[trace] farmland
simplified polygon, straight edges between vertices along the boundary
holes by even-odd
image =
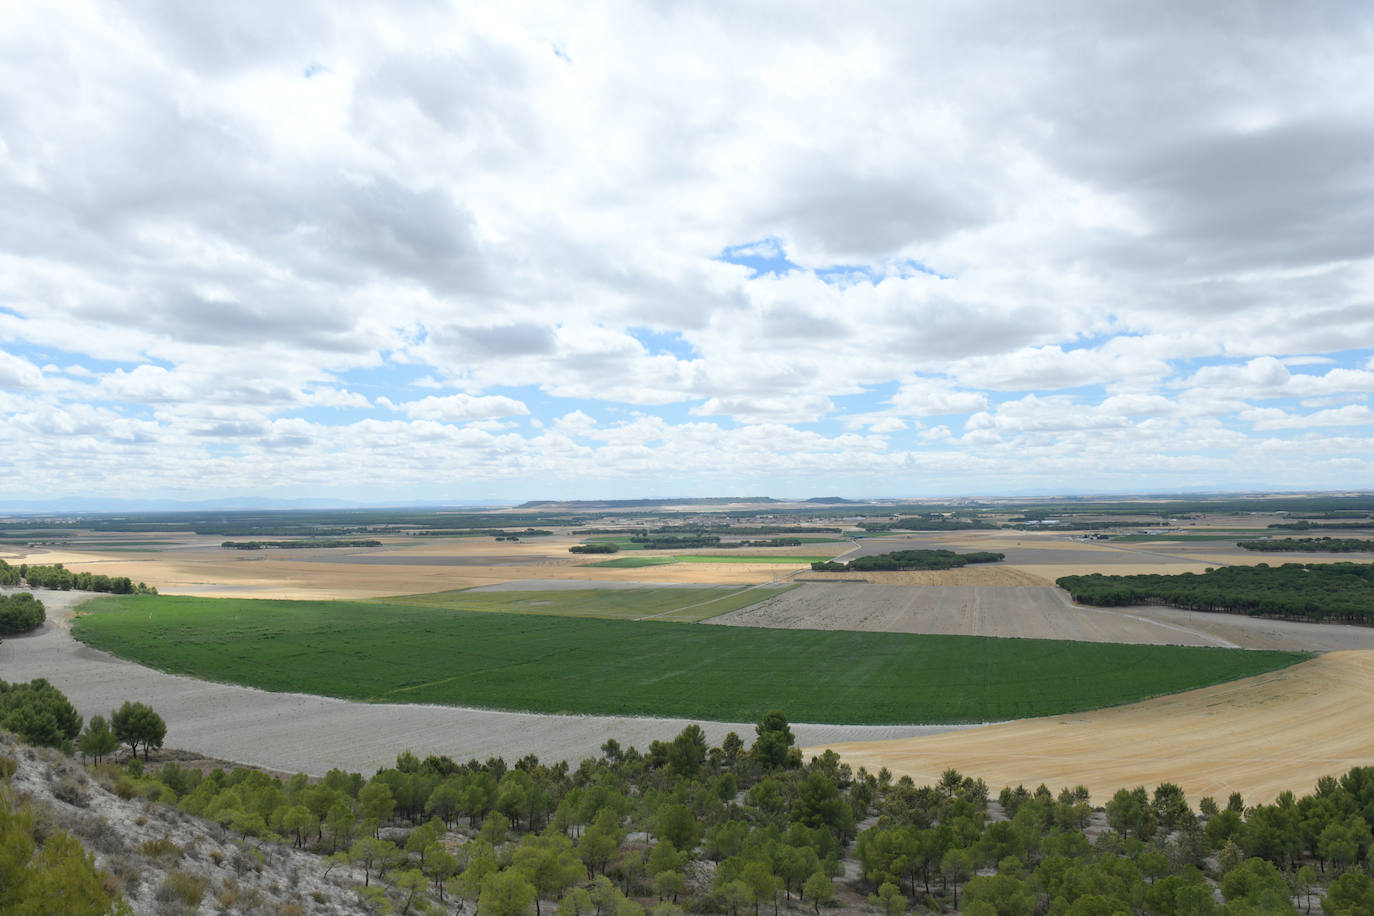
[[[72,626],[80,640],[155,668],[279,691],[302,691],[357,700],[453,704],[544,712],[674,716],[755,720],[770,708],[784,708],[799,721],[865,723],[985,721],[1090,709],[1237,678],[1290,665],[1305,655],[1151,646],[1092,645],[1072,642],[684,626],[662,623],[445,610],[388,603],[219,600],[164,597],[98,600]]]
[[[495,613],[531,614],[632,620],[651,617],[660,620],[692,622],[727,613],[786,592],[792,585],[771,588],[703,587],[699,588],[649,587],[626,589],[584,589],[519,591],[511,589],[496,591],[465,590],[381,599],[385,603],[401,606]]]
[[[454,702],[545,711],[596,708],[645,716],[655,714],[747,722],[756,717],[697,684],[702,677],[785,706],[794,721],[833,715],[845,704],[883,712],[897,694],[916,698],[890,716],[851,721],[938,721],[960,702],[966,719],[1013,718],[1049,709],[1055,684],[1026,686],[1036,665],[1058,677],[1060,656],[1027,651],[1035,639],[1099,641],[1098,652],[1118,652],[1117,643],[1212,645],[1302,651],[1374,646],[1374,629],[1192,612],[1163,607],[1086,608],[1073,606],[1053,582],[1064,575],[1201,573],[1208,567],[1254,564],[1264,558],[1234,545],[1234,538],[1267,534],[1274,518],[1240,513],[1189,518],[1147,541],[1077,537],[1050,529],[986,527],[916,532],[880,532],[832,545],[842,560],[900,550],[994,551],[1006,555],[1000,563],[949,570],[813,572],[805,564],[832,549],[814,542],[785,548],[643,550],[602,560],[567,554],[567,547],[607,535],[627,541],[636,528],[599,516],[580,537],[571,530],[577,519],[513,514],[442,522],[444,526],[400,534],[377,527],[329,526],[323,515],[308,529],[239,526],[203,533],[155,530],[160,549],[126,552],[150,537],[136,529],[63,534],[68,544],[9,548],[9,562],[66,563],[69,568],[145,580],[165,592],[208,597],[316,599],[313,617],[348,623],[335,634],[260,620],[233,635],[217,611],[202,635],[228,641],[189,650],[209,656],[232,645],[215,679],[389,702],[359,705],[320,699],[327,720],[338,724],[344,706],[374,729],[404,720],[417,748],[431,746],[425,716],[458,717],[464,754],[526,749],[503,735],[516,726],[539,755],[582,753],[599,743],[588,730],[614,728],[620,736],[645,735],[649,718],[529,718],[512,727],[514,713],[398,704]],[[904,681],[892,652],[916,652],[889,633],[1017,637],[1004,643],[1025,665],[1019,670],[994,653],[978,669],[960,642],[928,643],[907,661]],[[381,547],[238,552],[219,549],[222,537],[359,536],[381,539]],[[609,625],[655,628],[652,633],[722,631],[725,644],[650,646],[631,630],[600,630],[600,646],[590,633]],[[288,731],[325,738],[305,717],[304,694],[273,694],[275,704],[295,703],[273,754],[286,753]],[[1019,706],[964,688],[978,671],[1003,674],[1007,693],[1020,677]],[[119,653],[162,652],[188,634],[179,626],[122,635],[143,645]],[[1138,678],[1133,696],[1161,695],[1186,687],[1167,666]],[[811,509],[794,516],[802,524],[890,510],[864,506]],[[216,743],[189,702],[175,731],[208,745]],[[455,629],[460,618],[483,618],[501,631],[478,645]],[[554,532],[549,535],[500,543],[488,535],[531,525]],[[221,715],[246,715],[265,695],[242,690]],[[350,679],[364,660],[371,679],[352,692],[335,690],[328,678]],[[900,727],[848,725],[845,732],[807,730],[810,741],[853,740],[855,729]],[[1081,691],[1079,709],[1131,700]],[[446,697],[447,679],[482,681],[463,697]],[[186,696],[190,681],[124,665],[184,686],[166,688],[166,696]],[[1243,691],[1224,693],[1225,716],[1251,702]],[[1114,518],[1104,506],[1081,523],[1098,532]],[[389,616],[390,627],[365,622],[350,604]],[[894,773],[920,773],[910,755],[891,758]],[[1109,764],[1083,757],[1081,782]],[[1151,737],[1176,730],[1165,717],[1149,723]],[[591,627],[576,639],[552,633],[564,625]],[[863,641],[825,644],[824,637],[876,639],[875,656]],[[780,523],[762,518],[738,522],[742,531]],[[528,633],[532,657],[510,647]],[[669,625],[696,621],[738,625],[734,628]],[[633,522],[640,531],[658,523],[640,512]],[[338,760],[353,759],[338,742],[327,744]],[[657,683],[633,666],[661,668]],[[426,667],[408,675],[412,655]]]

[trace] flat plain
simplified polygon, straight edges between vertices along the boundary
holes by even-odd
[[[89,539],[79,549],[0,547],[10,562],[64,562],[72,568],[142,579],[166,592],[215,596],[351,599],[474,589],[520,593],[509,606],[535,627],[574,591],[804,585],[728,615],[770,626],[1035,636],[1118,642],[1171,642],[1322,651],[1374,646],[1374,630],[1186,612],[1168,608],[1056,609],[1054,579],[1083,573],[1194,572],[1217,565],[1366,559],[1349,555],[1262,554],[1238,549],[1232,540],[1087,541],[1052,531],[972,531],[875,537],[830,545],[811,543],[770,553],[768,562],[673,562],[672,552],[637,551],[634,556],[660,564],[635,568],[587,566],[596,559],[566,553],[582,537],[558,536],[497,543],[490,538],[384,538],[382,548],[244,552],[219,549],[219,538],[176,535]],[[1088,784],[1096,792],[1167,779],[1181,783],[1192,798],[1236,790],[1259,802],[1284,789],[1308,790],[1314,777],[1368,762],[1372,654],[1359,661],[1342,652],[1268,675],[1110,709],[1014,722],[895,745],[843,744],[849,759],[927,781],[951,764],[990,783]],[[548,759],[576,759],[613,733],[638,741],[670,737],[687,719],[602,719],[345,701],[292,694],[274,694],[174,677],[74,645],[56,664],[55,684],[91,667],[85,695],[106,696],[112,683],[158,685],[157,702],[177,712],[169,740],[230,757],[219,736],[231,732],[241,748],[262,737],[281,768],[318,772],[320,762],[305,741],[345,766],[355,752],[350,741],[331,741],[333,732],[367,730],[373,755],[405,745],[470,756],[531,750]],[[857,549],[870,554],[921,546],[1005,552],[1004,563],[940,572],[818,574],[799,564],[812,555]],[[23,653],[37,638],[0,645],[7,678],[35,669]],[[798,739],[814,749],[858,733],[798,726]],[[809,656],[794,657],[785,674],[793,681],[811,677]],[[1238,532],[1269,533],[1251,518],[1215,520]],[[880,727],[873,739],[921,731]],[[545,667],[561,665],[560,646],[545,656]],[[850,680],[867,676],[860,664],[848,670]],[[713,741],[724,731],[707,721]]]

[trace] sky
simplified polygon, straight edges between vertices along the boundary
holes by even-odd
[[[739,495],[868,497],[1374,488],[1374,7],[1360,3],[876,2],[854,5],[796,3],[219,3],[17,0],[0,23],[0,498],[332,498],[366,501]]]

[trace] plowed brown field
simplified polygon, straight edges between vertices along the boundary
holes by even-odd
[[[904,740],[828,744],[853,766],[911,776],[918,784],[932,784],[949,766],[986,780],[995,793],[1004,785],[1088,786],[1095,804],[1104,804],[1117,788],[1173,782],[1181,786],[1194,804],[1203,796],[1224,797],[1239,790],[1248,804],[1269,801],[1283,791],[1309,792],[1319,777],[1374,763],[1374,650],[1335,652],[1275,673],[1131,705],[1079,714],[996,724],[960,732]],[[826,749],[817,745],[806,749],[807,758]]]

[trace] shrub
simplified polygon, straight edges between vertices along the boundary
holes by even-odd
[[[209,883],[207,878],[178,870],[170,871],[156,894],[156,898],[159,902],[169,904],[183,904],[186,911],[194,911],[200,904],[205,895]]]

